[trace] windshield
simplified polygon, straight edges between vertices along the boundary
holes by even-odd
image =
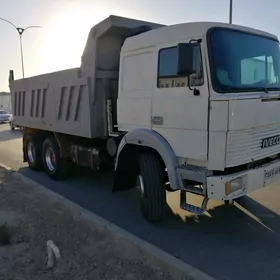
[[[209,47],[212,81],[213,87],[215,91],[220,93],[250,91],[265,91],[280,90],[279,76],[280,70],[280,53],[279,42],[262,36],[254,35],[243,32],[220,28],[210,31],[210,39],[208,42]]]
[[[0,114],[8,114],[4,111],[0,111]]]

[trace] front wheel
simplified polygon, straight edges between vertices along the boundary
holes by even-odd
[[[68,162],[60,157],[60,151],[59,146],[55,138],[51,137],[46,139],[43,144],[42,153],[43,157],[43,161],[46,173],[54,180],[62,180],[68,177],[69,173],[69,167]]]
[[[159,222],[163,220],[166,208],[165,178],[164,169],[162,165],[158,156],[154,154],[147,153],[140,155],[139,160],[139,167],[138,186],[140,195],[141,205],[141,210],[144,217],[147,221],[152,222]]]

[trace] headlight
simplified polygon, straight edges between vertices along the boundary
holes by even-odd
[[[225,187],[225,194],[228,195],[229,195],[234,192],[241,189],[242,187],[242,177],[240,177],[238,178],[233,180],[229,182],[226,182]]]

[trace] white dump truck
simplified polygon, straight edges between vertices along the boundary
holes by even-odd
[[[230,201],[271,184],[280,178],[280,60],[279,43],[277,37],[268,33],[245,27],[221,23],[205,22],[189,23],[167,26],[114,16],[110,16],[91,29],[79,68],[17,80],[10,76],[10,85],[15,124],[23,128],[23,158],[33,170],[44,170],[53,179],[65,179],[74,165],[91,168],[97,171],[112,166],[115,172],[113,191],[124,190],[138,187],[142,212],[145,219],[152,222],[161,221],[164,217],[166,202],[166,191],[180,191],[180,202],[181,208],[199,215],[206,211],[209,198]],[[202,206],[191,205],[187,199],[190,193],[203,196]]]

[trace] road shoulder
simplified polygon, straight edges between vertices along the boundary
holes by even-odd
[[[11,218],[11,227],[16,229],[15,239],[17,250],[24,254],[28,257],[20,259],[18,263],[12,267],[1,268],[1,273],[25,273],[30,273],[22,279],[38,279],[38,273],[42,279],[51,279],[54,273],[61,279],[169,279],[189,279],[208,280],[213,279],[196,269],[184,263],[161,250],[142,240],[111,223],[77,205],[22,175],[11,170],[6,165],[5,169],[0,167],[0,177],[2,181],[0,196],[0,211],[9,211]],[[46,244],[47,240],[51,240],[60,248],[61,258],[57,267],[53,271],[46,270]],[[11,259],[15,258],[14,254]]]

